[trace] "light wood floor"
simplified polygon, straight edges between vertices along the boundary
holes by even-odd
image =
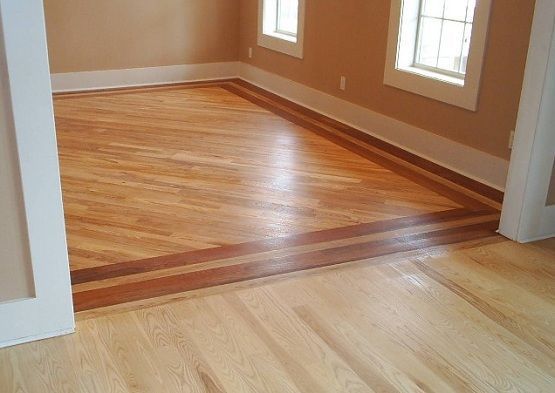
[[[555,240],[529,245],[519,245],[497,237],[485,242],[423,250],[418,254],[389,255],[330,270],[302,273],[245,285],[188,293],[190,298],[136,311],[112,313],[78,321],[78,334],[0,350],[0,393],[123,392],[253,392],[304,392],[308,393],[369,392],[553,392],[555,388]]]

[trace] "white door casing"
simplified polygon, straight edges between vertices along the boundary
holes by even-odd
[[[26,255],[31,259],[20,263],[31,263],[34,288],[34,296],[6,301],[0,304],[0,347],[60,335],[74,331],[74,320],[58,160],[46,40],[43,6],[42,0],[0,0],[0,53],[1,97],[10,118],[8,129],[0,131],[13,133],[18,154],[12,154],[19,160],[11,166],[19,169],[22,200],[12,208],[21,208],[27,234],[28,252],[20,255]],[[0,249],[0,261],[5,256]],[[9,158],[0,156],[1,161]]]
[[[526,242],[555,236],[555,206],[550,206],[546,203],[552,172],[555,153],[555,2],[551,0],[537,0],[523,88],[511,161],[500,227],[500,233],[513,240]]]

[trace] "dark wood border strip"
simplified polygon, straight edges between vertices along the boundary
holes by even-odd
[[[129,283],[116,286],[77,292],[73,295],[74,305],[77,312],[124,303],[184,292],[204,288],[229,284],[233,283],[329,266],[403,252],[412,251],[425,248],[461,242],[494,236],[498,225],[498,219],[483,223],[414,235],[350,245],[330,249],[313,251],[290,256],[269,258],[237,265],[227,266],[158,278],[140,282]]]
[[[159,270],[166,269],[224,259],[244,256],[286,248],[345,239],[377,233],[385,232],[414,226],[445,222],[454,220],[484,216],[491,213],[487,211],[474,212],[464,209],[454,209],[446,211],[362,224],[345,227],[269,239],[206,249],[197,250],[170,255],[77,270],[71,272],[71,276],[73,285]]]
[[[494,188],[430,161],[368,134],[331,118],[295,103],[243,80],[238,79],[231,82],[289,108],[313,119],[318,122],[328,125],[352,137],[376,147],[383,151],[400,158],[416,166],[485,197],[491,200],[499,203],[503,202],[504,193]],[[232,91],[237,94],[235,89]],[[227,88],[228,85],[222,87]]]

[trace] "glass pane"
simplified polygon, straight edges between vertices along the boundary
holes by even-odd
[[[295,35],[297,34],[298,24],[298,12],[299,4],[298,0],[278,0],[277,4],[278,8],[277,17],[277,31],[280,32]]]
[[[475,11],[476,5],[476,0],[469,0],[468,10],[467,17],[467,22],[473,22],[474,18]]]
[[[439,50],[442,23],[439,19],[424,17],[421,18],[420,33],[420,37],[418,63],[436,68],[437,62],[437,58]]]
[[[445,0],[424,0],[423,8],[422,10],[422,14],[426,16],[442,17],[443,16],[443,12]]]
[[[441,43],[437,67],[446,70],[456,72],[458,73],[461,66],[462,59],[461,56],[462,48],[464,37],[464,23],[449,21],[444,21]]]
[[[449,19],[460,21],[464,21],[466,20],[468,0],[446,0],[444,18]]]
[[[472,30],[473,25],[471,24],[466,24],[464,36],[462,55],[461,63],[460,65],[460,69],[459,73],[466,74],[466,69],[467,67],[470,48],[470,46]]]

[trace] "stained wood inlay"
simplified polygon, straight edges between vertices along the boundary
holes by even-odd
[[[460,242],[493,236],[498,226],[498,219],[481,224],[477,224],[459,228],[436,231],[415,235],[355,244],[322,250],[311,251],[282,257],[264,258],[250,262],[194,271],[189,273],[172,275],[149,280],[134,282],[74,293],[74,305],[77,312],[91,309],[140,300],[219,285],[225,285],[241,281],[257,279],[265,277],[373,258],[380,256],[458,242]]]
[[[499,195],[489,188],[260,89],[241,81],[230,81],[62,95],[56,96],[55,105],[71,268],[76,310],[85,310],[185,291],[298,271],[491,236],[498,222]]]
[[[86,269],[74,270],[71,275],[73,285],[94,281],[103,280],[120,276],[142,273],[149,271],[167,269],[182,266],[242,256],[305,245],[328,242],[376,233],[383,232],[420,225],[435,223],[441,223],[459,218],[480,217],[491,213],[486,211],[472,212],[465,209],[456,209],[448,211],[382,221],[308,233],[280,238],[276,238],[214,248],[198,250],[183,253],[90,268]]]

